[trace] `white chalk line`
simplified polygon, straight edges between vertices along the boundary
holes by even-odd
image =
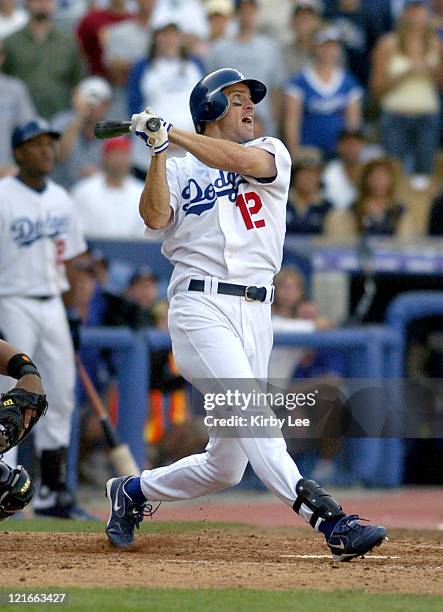
[[[301,554],[285,554],[279,556],[282,558],[293,558],[314,559],[332,559],[331,555],[323,555]],[[400,556],[376,555],[365,555],[365,560],[372,559],[400,559]]]

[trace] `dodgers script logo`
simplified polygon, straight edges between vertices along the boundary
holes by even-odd
[[[190,214],[200,215],[204,212],[213,208],[218,198],[227,196],[230,202],[235,203],[237,198],[239,186],[243,183],[248,183],[242,176],[236,173],[219,170],[219,177],[213,183],[209,183],[204,190],[196,180],[192,178],[188,180],[188,183],[182,192],[182,198],[187,202],[182,206],[186,216]]]
[[[57,216],[50,215],[44,220],[42,219],[34,220],[27,218],[20,218],[14,221],[11,225],[11,230],[14,242],[20,247],[26,247],[31,245],[35,242],[44,238],[50,238],[54,239],[63,234],[67,233],[69,225],[69,215]]]

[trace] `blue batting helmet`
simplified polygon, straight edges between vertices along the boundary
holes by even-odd
[[[190,109],[194,125],[197,133],[202,133],[202,123],[216,121],[222,118],[228,110],[229,106],[229,102],[227,97],[222,90],[226,87],[238,83],[244,83],[249,87],[253,104],[259,103],[266,95],[267,89],[265,85],[259,81],[251,79],[246,79],[240,71],[230,68],[223,68],[210,73],[198,82],[191,93],[190,100]]]
[[[11,145],[13,149],[34,138],[43,134],[48,134],[54,139],[59,139],[61,135],[58,131],[52,129],[47,121],[39,118],[35,119],[19,125],[14,129],[11,140]]]

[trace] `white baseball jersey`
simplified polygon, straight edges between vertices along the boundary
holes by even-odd
[[[247,285],[270,285],[281,265],[285,228],[285,215],[291,164],[289,153],[281,142],[274,138],[261,138],[244,144],[265,149],[275,156],[277,176],[267,183],[251,177],[209,168],[189,154],[183,158],[172,158],[166,163],[174,218],[165,230],[151,232],[164,239],[163,252],[175,265],[169,292],[170,302],[168,322],[175,361],[182,375],[203,394],[207,392],[207,382],[216,380],[221,389],[231,379],[243,379],[254,386],[254,379],[266,379],[272,343],[271,304],[211,292],[204,293],[184,291],[191,277],[213,277]],[[144,471],[141,477],[141,489],[148,500],[163,501],[193,498],[223,490],[240,482],[249,461],[261,481],[291,508],[296,498],[296,487],[301,475],[289,454],[282,436],[271,437],[249,436],[218,437],[210,428],[210,440],[204,452],[184,458],[172,465]]]
[[[173,218],[167,228],[160,230],[147,229],[146,233],[163,239],[162,252],[175,266],[168,292],[169,297],[191,278],[210,276],[238,284],[255,285],[270,285],[281,266],[285,230],[286,206],[290,180],[291,157],[281,141],[275,138],[263,137],[243,144],[264,149],[274,155],[277,169],[277,176],[270,181],[210,168],[188,153],[185,157],[168,159],[167,164],[167,176],[170,192],[170,204],[173,211]]]
[[[11,296],[27,296],[58,295],[69,288],[63,262],[85,251],[87,247],[74,212],[71,198],[63,188],[49,180],[45,189],[41,193],[32,189],[15,177],[6,177],[0,181],[0,297]]]

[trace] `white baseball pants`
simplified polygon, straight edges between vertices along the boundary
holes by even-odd
[[[258,302],[251,302],[239,297],[188,292],[174,294],[170,303],[169,322],[174,357],[181,374],[190,382],[200,379],[266,379],[272,343],[271,305]],[[193,498],[223,490],[240,482],[249,461],[256,474],[268,488],[287,504],[292,506],[296,498],[296,485],[301,476],[296,465],[288,453],[283,437],[275,438],[213,438],[210,431],[209,442],[204,453],[187,457],[169,466],[143,471],[141,479],[141,487],[145,497],[151,501],[169,501]],[[205,389],[198,389],[204,394]]]
[[[69,446],[71,425],[71,414],[74,406],[75,362],[69,327],[62,299],[58,297],[46,300],[41,300],[18,297],[1,297],[0,302],[0,330],[5,339],[25,353],[29,354],[40,371],[48,402],[48,409],[46,414],[34,428],[34,442],[37,453],[43,450],[51,450],[64,446]],[[2,377],[1,386],[3,392],[15,386],[17,380]]]

